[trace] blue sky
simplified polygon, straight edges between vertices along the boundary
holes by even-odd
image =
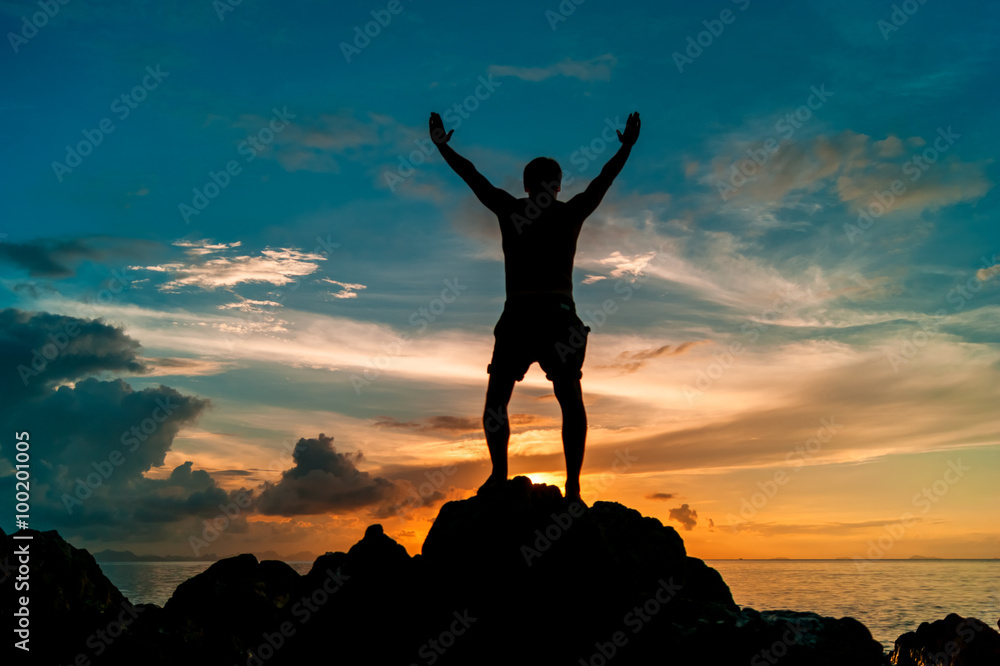
[[[35,521],[87,546],[182,554],[238,492],[254,499],[206,549],[224,554],[274,546],[281,552],[346,548],[375,520],[415,553],[441,501],[469,496],[489,472],[479,420],[494,326],[503,304],[503,264],[496,221],[427,143],[427,117],[442,112],[454,147],[495,184],[519,195],[523,164],[541,154],[563,164],[565,197],[582,190],[618,147],[613,130],[635,109],[642,113],[642,135],[616,184],[581,233],[574,280],[578,312],[594,329],[583,374],[590,424],[583,498],[621,501],[680,529],[692,553],[704,557],[862,557],[907,510],[916,516],[883,556],[997,557],[997,519],[1000,234],[997,230],[997,7],[991,3],[797,3],[774,6],[752,0],[694,5],[510,2],[500,9],[464,3],[156,3],[129,5],[73,0],[42,19],[38,2],[0,2],[4,30],[0,277],[9,358],[3,423],[46,435],[36,446]],[[515,394],[511,471],[562,486],[558,407],[536,366]],[[169,395],[182,402],[135,453],[71,512],[63,497],[122,445],[119,433],[145,421]],[[34,376],[18,371],[48,337],[74,324],[89,328]],[[11,484],[12,442],[0,446],[0,474]],[[607,471],[625,450],[637,459],[623,473]],[[843,424],[807,449],[825,422]]]

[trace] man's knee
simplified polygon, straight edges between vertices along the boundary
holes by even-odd
[[[582,391],[581,383],[579,378],[573,378],[571,379],[557,379],[553,380],[553,387],[555,395],[560,404],[575,403],[583,404]]]

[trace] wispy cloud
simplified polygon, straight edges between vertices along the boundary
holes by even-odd
[[[584,81],[610,81],[612,70],[617,63],[617,58],[609,53],[583,62],[569,58],[557,63],[543,67],[521,67],[501,65],[490,65],[488,73],[503,77],[515,77],[526,81],[537,82],[558,76],[574,78]]]
[[[143,266],[131,266],[129,270],[142,270],[171,275],[171,279],[159,285],[161,291],[175,292],[187,287],[214,289],[221,287],[233,287],[242,283],[267,283],[280,286],[292,283],[298,278],[310,275],[318,269],[318,262],[327,260],[325,255],[300,251],[289,248],[265,249],[258,256],[244,255],[207,257],[238,247],[240,243],[224,244],[213,244],[206,242],[176,241],[175,245],[186,248],[185,253],[188,257],[187,261]]]
[[[321,282],[335,285],[340,287],[339,291],[333,292],[328,292],[331,297],[337,299],[348,299],[357,298],[359,291],[367,288],[366,285],[355,283],[347,283],[338,281],[328,278],[323,278]]]

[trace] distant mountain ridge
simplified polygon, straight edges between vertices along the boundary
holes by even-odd
[[[106,549],[93,554],[95,560],[99,562],[115,563],[126,562],[213,562],[223,559],[213,553],[208,553],[197,557],[169,555],[164,556],[156,555],[138,555],[129,550],[122,551]],[[254,553],[259,560],[279,560],[287,562],[312,562],[319,556],[309,551],[299,551],[283,557],[273,550],[268,550]]]

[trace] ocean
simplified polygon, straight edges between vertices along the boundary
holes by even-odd
[[[833,617],[852,616],[867,626],[875,638],[889,651],[899,634],[914,630],[922,622],[940,619],[952,612],[977,618],[995,628],[1000,617],[1000,560],[889,560],[869,562],[862,572],[852,560],[706,560],[707,564],[718,570],[730,588],[737,604],[760,610],[783,610],[810,611]],[[131,602],[164,605],[178,584],[205,570],[210,563],[196,562],[170,562],[166,563],[100,563],[102,570]],[[313,562],[288,562],[300,575],[310,571]]]

